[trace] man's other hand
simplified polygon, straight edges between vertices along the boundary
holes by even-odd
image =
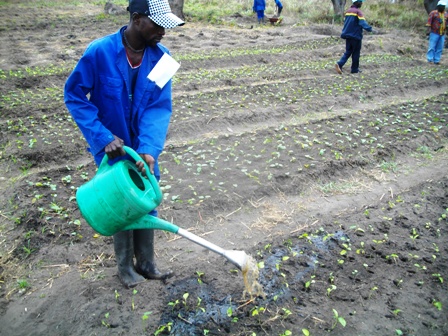
[[[122,156],[126,155],[126,153],[123,147],[124,145],[124,141],[118,137],[114,135],[114,140],[105,147],[105,152],[109,159],[113,159]]]

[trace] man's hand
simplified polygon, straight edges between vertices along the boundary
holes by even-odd
[[[151,155],[147,154],[140,154],[140,156],[146,163],[149,166],[150,172],[153,176],[154,174],[154,170],[155,160]],[[147,176],[147,173],[145,168],[144,167],[144,163],[141,161],[136,162],[136,164],[139,171],[145,176]]]
[[[378,31],[380,30],[373,29],[372,29],[371,33],[376,35],[381,33]]]
[[[124,145],[124,141],[118,137],[114,135],[114,140],[105,147],[105,152],[109,159],[113,159],[122,156],[126,155],[126,153],[123,147]]]

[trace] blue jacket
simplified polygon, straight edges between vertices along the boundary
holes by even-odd
[[[105,148],[114,139],[113,134],[124,140],[125,145],[130,147],[140,154],[150,154],[156,160],[163,149],[172,110],[171,85],[171,80],[161,89],[148,79],[147,75],[165,53],[169,53],[168,49],[159,44],[155,47],[146,47],[135,86],[133,100],[129,98],[128,88],[130,87],[126,52],[122,42],[122,33],[126,27],[122,27],[118,32],[94,41],[89,45],[68,79],[65,85],[64,99],[67,107],[83,134],[90,147],[89,151],[93,154],[97,165],[101,162]],[[155,175],[160,176],[157,164],[155,164]]]
[[[360,9],[353,5],[346,11],[345,15],[344,26],[342,32],[341,37],[345,39],[351,39],[362,40],[363,36],[363,28],[367,31],[372,31],[372,27],[367,23]]]
[[[265,0],[254,0],[253,9],[253,11],[257,12],[258,11],[264,11],[266,6]]]

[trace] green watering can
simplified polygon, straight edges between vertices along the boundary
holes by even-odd
[[[180,235],[210,250],[223,256],[242,270],[248,261],[248,256],[244,251],[226,250],[171,223],[154,216],[147,215],[161,203],[163,197],[156,178],[151,174],[148,166],[134,150],[124,145],[124,149],[129,156],[136,161],[143,161],[149,178],[144,177],[138,170],[134,162],[123,160],[117,162],[112,165],[108,165],[108,157],[105,155],[94,178],[79,188],[76,194],[77,201],[81,214],[90,226],[101,235],[110,236],[121,231],[140,229],[158,229]]]

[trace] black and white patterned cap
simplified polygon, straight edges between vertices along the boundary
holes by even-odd
[[[153,21],[160,26],[168,29],[183,25],[185,22],[178,17],[172,13],[168,0],[129,0],[129,7],[126,9],[131,13],[135,13],[146,14]]]

